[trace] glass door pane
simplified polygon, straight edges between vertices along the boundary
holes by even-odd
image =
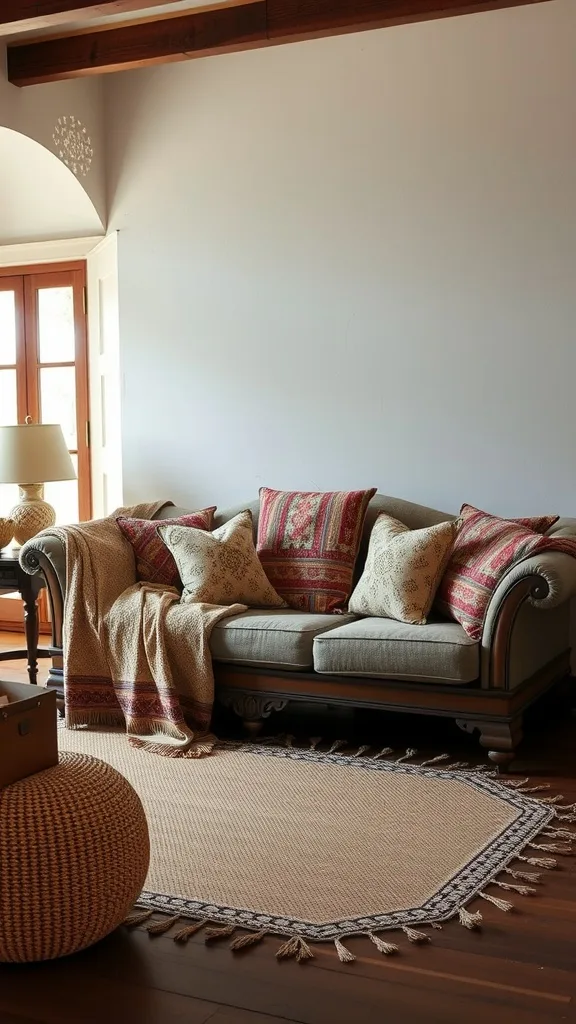
[[[40,363],[50,363],[75,362],[75,334],[73,286],[61,287],[42,287],[37,291],[39,357]]]
[[[68,448],[72,451],[77,451],[76,380],[75,365],[55,367],[40,367],[39,371],[40,389],[40,422],[47,423],[59,423],[62,427]]]

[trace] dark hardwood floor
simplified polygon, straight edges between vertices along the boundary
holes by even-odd
[[[167,935],[152,938],[140,928],[131,932],[121,929],[90,950],[64,960],[24,966],[0,965],[0,1024],[206,1024],[280,1024],[285,1021],[312,1024],[537,1024],[555,1020],[576,1021],[576,858],[562,857],[557,870],[546,872],[545,883],[536,897],[512,896],[517,909],[507,914],[478,899],[484,918],[483,932],[470,932],[453,921],[434,934],[430,946],[414,946],[400,938],[401,956],[385,959],[365,939],[346,940],[358,959],[351,965],[341,965],[332,945],[314,945],[315,959],[304,965],[274,959],[279,940],[271,937],[244,954],[234,955],[224,946],[205,946],[200,934],[181,948]],[[409,743],[434,754],[445,750],[471,758],[481,759],[473,739],[458,732],[453,724],[436,719],[393,716],[327,717],[306,709],[277,724],[302,736],[326,728],[326,735]],[[547,782],[572,801],[576,800],[576,723],[567,698],[540,707],[530,716],[515,770]],[[23,662],[4,663],[0,670],[4,678],[25,678]],[[222,718],[220,729],[230,729],[230,720]],[[0,634],[0,647],[13,641]]]

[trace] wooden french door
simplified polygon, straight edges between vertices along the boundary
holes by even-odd
[[[91,508],[88,391],[87,349],[85,299],[85,263],[74,263],[16,269],[0,268],[0,425],[23,423],[28,415],[34,422],[57,423],[61,425],[78,477],[76,481],[45,483],[45,497],[55,508],[58,524],[76,522],[90,518]],[[22,609],[20,600],[0,596],[0,628],[18,628],[22,621]],[[0,516],[6,515],[18,499],[17,485],[0,485]],[[40,607],[42,621],[46,623],[47,609],[44,603]]]

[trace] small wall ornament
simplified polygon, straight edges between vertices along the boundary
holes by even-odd
[[[73,115],[64,115],[59,117],[53,132],[52,138],[58,156],[67,167],[78,177],[87,175],[91,166],[93,155],[93,149],[90,137],[85,126],[80,120]]]

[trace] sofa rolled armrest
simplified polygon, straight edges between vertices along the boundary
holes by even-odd
[[[40,534],[24,544],[20,552],[20,564],[25,571],[32,575],[40,572],[44,577],[50,605],[52,624],[52,648],[62,649],[62,631],[64,598],[66,590],[66,549],[60,537],[47,532]]]
[[[547,551],[524,559],[513,566],[498,585],[489,603],[483,629],[482,646],[484,652],[489,651],[489,657],[483,660],[482,685],[489,688],[509,689],[509,663],[512,634],[516,620],[524,604],[546,611],[558,608],[576,597],[576,557],[563,552]],[[574,536],[576,536],[576,520],[564,521],[574,523]],[[546,620],[542,619],[542,629],[546,629]],[[565,648],[569,648],[569,639],[567,635]],[[562,536],[572,536],[567,531]]]

